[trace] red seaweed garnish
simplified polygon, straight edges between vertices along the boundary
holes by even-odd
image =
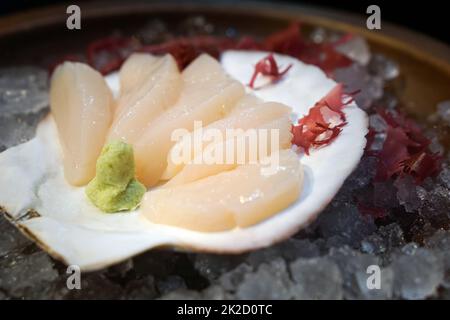
[[[336,47],[337,46],[344,44],[348,42],[354,38],[354,35],[350,33],[344,33],[340,38],[333,42],[332,41],[332,45]]]
[[[294,22],[286,28],[280,31],[274,33],[265,38],[263,42],[263,45],[267,51],[275,52],[288,55],[295,57],[299,57],[302,53],[306,45],[301,33],[301,26],[299,22]]]
[[[303,149],[308,156],[311,146],[315,148],[329,144],[338,136],[347,122],[343,110],[344,107],[353,101],[353,94],[343,95],[343,84],[337,84],[330,92],[310,109],[308,114],[299,120],[298,125],[292,126],[292,132],[293,136],[292,143]]]
[[[352,60],[334,49],[339,44],[351,40],[351,34],[345,34],[335,43],[324,42],[319,44],[305,39],[304,38],[301,33],[301,26],[299,22],[295,22],[283,30],[275,33],[267,37],[263,43],[267,50],[292,56],[298,58],[306,63],[313,64],[321,68],[327,75],[331,75],[336,68],[345,67],[349,66],[352,62]]]
[[[402,162],[408,159],[410,155],[408,148],[414,142],[410,140],[403,129],[399,127],[388,126],[386,133],[386,138],[382,148],[377,155],[378,159],[379,159],[376,177],[376,181],[386,181],[394,175],[402,171]]]
[[[243,36],[242,38],[238,40],[234,46],[234,49],[239,50],[267,50],[267,48],[262,43],[258,42],[253,38],[249,36]]]
[[[402,164],[404,167],[403,171],[408,174],[414,177],[418,184],[422,182],[428,177],[434,176],[438,174],[440,170],[442,157],[439,154],[431,153],[428,151],[423,151],[412,156],[408,159],[403,162]]]
[[[280,71],[279,67],[272,53],[257,62],[254,68],[254,72],[248,85],[250,88],[254,88],[254,83],[259,74],[270,77],[272,83],[278,81],[289,71],[293,64],[289,64],[283,71]]]
[[[138,49],[139,52],[145,52],[155,54],[163,54],[168,53],[172,54],[179,65],[180,69],[184,69],[187,65],[201,54],[206,53],[214,57],[218,58],[222,51],[235,48],[236,42],[230,38],[226,38],[210,36],[195,36],[197,37],[181,38],[174,39],[160,44],[144,46]]]
[[[352,60],[344,55],[336,51],[334,45],[330,43],[323,43],[319,44],[311,43],[306,46],[302,52],[298,57],[303,62],[315,65],[321,68],[328,76],[332,76],[335,69],[339,68],[346,67],[352,64]]]
[[[387,180],[393,176],[407,174],[413,176],[416,184],[420,184],[428,177],[432,177],[439,173],[442,158],[439,154],[431,152],[429,148],[430,140],[424,136],[417,124],[400,113],[388,112],[382,109],[377,112],[385,121],[387,125],[386,134],[386,138],[382,148],[376,155],[380,161],[377,169],[376,180],[381,181]]]
[[[178,37],[162,43],[151,45],[143,45],[135,38],[130,37],[112,36],[98,39],[90,43],[86,51],[86,58],[81,60],[87,62],[103,74],[118,70],[126,58],[133,52],[144,52],[156,54],[162,54],[169,53],[173,55],[181,69],[185,68],[188,64],[202,53],[207,53],[217,58],[225,50],[233,49],[240,50],[259,50],[285,54],[299,59],[307,63],[313,64],[321,68],[328,75],[332,75],[336,68],[348,66],[353,62],[344,55],[335,50],[336,45],[349,40],[352,36],[346,33],[336,43],[326,42],[318,44],[304,38],[301,32],[301,26],[299,22],[294,22],[285,29],[274,33],[261,40],[248,36],[244,36],[238,39],[225,37],[209,36]]]

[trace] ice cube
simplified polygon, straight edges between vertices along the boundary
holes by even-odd
[[[418,244],[414,242],[411,242],[406,244],[401,248],[400,252],[403,253],[407,255],[414,255],[419,248],[419,246]]]
[[[204,277],[210,280],[216,279],[221,275],[230,270],[231,270],[243,262],[244,262],[244,257],[240,255],[226,255],[204,254],[197,254],[194,258],[194,266],[197,271]]]
[[[292,297],[291,290],[292,283],[287,272],[287,268],[285,263],[282,259],[277,259],[267,264],[265,263],[260,265],[256,272],[246,274],[241,284],[237,287],[236,294],[236,298],[241,299],[268,299],[272,300],[281,299],[289,299]]]
[[[382,77],[369,74],[367,68],[356,63],[354,63],[348,67],[336,69],[334,74],[337,81],[345,84],[345,87],[348,92],[359,90],[361,91],[355,95],[355,100],[359,107],[365,110],[369,110],[375,100],[380,99],[383,95],[384,81]]]
[[[370,60],[369,69],[372,73],[380,77],[385,80],[390,80],[394,79],[399,76],[400,72],[399,66],[392,60],[388,58],[381,54],[374,54]]]
[[[0,257],[16,250],[19,250],[31,244],[32,242],[19,232],[12,224],[8,222],[4,216],[0,212]]]
[[[162,20],[158,19],[152,19],[147,22],[142,28],[137,31],[136,36],[143,44],[150,44],[161,43],[166,41],[170,39],[173,35],[169,32],[166,24]]]
[[[342,38],[343,34],[339,32],[333,30],[327,29],[320,27],[316,27],[318,28],[315,28],[310,32],[309,37],[314,43],[320,44],[325,42],[332,43],[337,41]]]
[[[450,204],[450,190],[442,186],[438,185],[429,192],[428,192],[425,200],[425,204],[420,210],[421,215],[428,219],[432,224],[439,228],[446,225],[448,220],[450,216],[450,210],[449,212]]]
[[[356,206],[347,203],[337,204],[332,203],[319,217],[317,221],[319,234],[320,233],[324,238],[341,237],[341,241],[337,245],[342,245],[347,244],[354,247],[358,247],[361,240],[372,233],[375,229],[375,225],[370,217],[363,217],[359,212]]]
[[[425,245],[429,248],[433,249],[433,251],[443,262],[445,273],[444,279],[442,283],[442,287],[443,286],[450,289],[450,231],[446,230],[438,230],[433,236],[425,240]]]
[[[334,262],[327,258],[319,257],[320,258],[303,259],[301,258],[290,264],[290,268],[294,284],[292,288],[293,297],[296,299],[315,299],[341,299],[343,295],[342,288],[343,280],[339,268]]]
[[[359,288],[358,290],[356,275],[359,272],[367,272],[367,268],[372,265],[381,266],[381,259],[375,255],[363,254],[344,245],[343,247],[330,249],[329,258],[337,264],[343,277],[344,298],[351,299],[356,299],[359,295]]]
[[[404,245],[405,241],[404,234],[402,229],[399,224],[395,223],[391,223],[391,224],[385,226],[381,226],[378,230],[378,234],[386,241],[387,249],[390,250],[401,246]]]
[[[406,299],[423,299],[434,295],[439,285],[443,279],[444,273],[442,261],[430,250],[422,248],[418,248],[413,254],[406,254],[396,258],[392,264],[392,268],[394,272],[394,291],[398,297]]]
[[[159,292],[163,295],[176,290],[180,289],[184,289],[188,288],[183,278],[179,276],[175,275],[171,275],[163,279],[159,279],[156,283],[157,288]]]
[[[391,181],[384,182],[376,182],[373,184],[374,188],[373,193],[373,203],[375,207],[384,208],[393,208],[398,207],[397,198],[396,199],[397,190]]]
[[[238,266],[232,270],[221,275],[219,279],[218,278],[218,283],[225,289],[229,291],[234,291],[239,284],[241,283],[245,276],[247,274],[253,271],[255,269],[249,265],[245,263],[243,263]]]
[[[11,116],[21,114],[28,114],[38,112],[48,106],[48,73],[43,69],[27,66],[21,67],[0,68],[0,116]]]
[[[446,100],[439,103],[438,102],[436,114],[439,118],[443,121],[450,125],[450,100]]]
[[[35,297],[40,294],[39,291],[49,287],[58,277],[58,273],[54,268],[53,262],[46,253],[39,251],[28,255],[9,254],[6,258],[0,260],[0,288],[5,291],[11,296],[15,298],[20,298],[32,295]]]
[[[386,122],[378,113],[369,115],[369,124],[371,128],[378,132],[385,132],[387,128],[387,126]]]
[[[387,248],[386,245],[386,241],[380,235],[376,234],[372,234],[365,239],[361,241],[361,245],[360,248],[363,253],[374,254],[380,254],[386,252]]]
[[[340,52],[352,60],[364,66],[368,64],[371,58],[371,53],[367,41],[363,37],[359,36],[354,36],[347,41],[343,43],[336,46],[336,51]]]
[[[373,141],[370,147],[370,150],[373,151],[381,151],[384,145],[387,135],[385,132],[381,132],[383,133],[376,133],[374,137]]]
[[[378,227],[380,228],[373,234],[364,239],[361,243],[361,251],[364,253],[382,255],[383,259],[389,261],[389,254],[393,252],[405,244],[405,241],[403,231],[400,226],[396,223],[392,223],[385,226]]]
[[[427,193],[425,189],[420,186],[418,186],[414,183],[414,179],[410,176],[400,176],[395,180],[394,184],[397,190],[397,194],[396,196],[400,204],[404,207],[407,212],[411,213],[416,211],[420,209],[423,205]]]
[[[205,17],[201,15],[189,17],[182,21],[179,27],[180,33],[181,33],[187,36],[197,36],[201,34],[204,35],[208,35],[214,33],[214,25],[207,21]]]
[[[31,114],[8,116],[2,116],[0,112],[0,151],[27,141],[34,137],[37,125],[39,122],[47,112],[47,108],[35,114]]]
[[[395,109],[398,105],[399,101],[398,102],[398,97],[393,93],[388,91],[384,91],[383,96],[379,99],[378,99],[376,103],[380,106],[385,108],[386,109],[391,110]]]
[[[320,250],[318,246],[314,243],[308,240],[297,239],[291,238],[279,244],[266,248],[254,251],[249,254],[245,261],[251,266],[256,267],[265,262],[269,262],[275,259],[279,258],[283,258],[288,261],[292,261],[298,257],[312,257],[316,256],[320,254]]]
[[[155,298],[158,294],[156,289],[154,277],[151,274],[141,279],[133,279],[126,282],[123,299],[138,300],[151,299]]]
[[[355,297],[355,298],[360,299],[378,300],[385,299],[391,299],[393,295],[394,274],[393,270],[389,267],[385,268],[380,268],[380,284],[379,288],[370,286],[368,284],[369,277],[373,274],[372,273],[362,272],[360,271],[356,273],[356,281],[359,291]]]
[[[425,245],[430,248],[436,249],[444,251],[445,250],[449,250],[450,252],[450,231],[448,230],[438,230],[433,236],[425,240]]]
[[[198,292],[193,290],[185,289],[179,289],[174,291],[173,291],[165,295],[160,298],[162,300],[197,300],[201,299],[201,294]]]
[[[439,181],[442,185],[448,189],[450,189],[450,169],[448,165],[446,164],[442,169],[438,177]]]
[[[226,291],[225,289],[218,285],[212,285],[202,291],[202,299],[211,300],[222,300],[231,299],[233,298],[231,294]]]
[[[357,167],[347,179],[343,187],[351,190],[348,191],[353,191],[367,186],[371,182],[375,176],[377,167],[378,160],[374,157],[363,157]]]

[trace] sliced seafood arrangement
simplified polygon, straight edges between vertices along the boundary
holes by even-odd
[[[159,246],[171,246],[184,249],[217,252],[240,252],[266,246],[283,239],[310,223],[328,203],[359,161],[366,143],[367,117],[355,104],[352,97],[319,69],[291,57],[260,51],[225,51],[218,60],[206,54],[200,55],[181,70],[173,56],[142,53],[132,54],[123,64],[119,71],[103,76],[88,65],[78,62],[64,62],[55,69],[51,78],[50,95],[51,114],[40,124],[35,139],[1,153],[0,165],[8,173],[0,178],[0,188],[5,189],[15,180],[15,186],[0,195],[0,203],[10,215],[17,218],[33,209],[40,217],[19,222],[19,226],[33,235],[57,257],[71,264],[76,264],[87,270],[100,268],[118,262],[144,250]],[[257,74],[254,69],[264,64],[269,68],[286,68],[276,78],[265,73]],[[10,193],[30,195],[26,197],[11,197]],[[320,136],[314,126],[321,126]]]

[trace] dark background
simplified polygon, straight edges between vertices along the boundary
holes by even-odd
[[[450,42],[450,29],[448,25],[450,10],[447,10],[446,1],[433,0],[423,1],[376,1],[354,0],[286,0],[282,1],[266,0],[259,0],[264,2],[277,3],[283,2],[292,4],[296,3],[306,5],[331,8],[348,11],[364,15],[369,4],[378,4],[381,9],[381,15],[382,21],[389,21],[429,35],[449,44]],[[75,1],[53,0],[0,0],[0,15],[8,14],[42,6],[61,3],[80,4],[84,2],[93,0]],[[214,2],[218,2],[211,0],[203,0],[202,3]],[[221,2],[228,2],[225,0],[218,0]],[[234,0],[233,2],[238,3],[239,1]]]

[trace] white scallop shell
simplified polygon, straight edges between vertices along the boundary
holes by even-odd
[[[139,210],[127,213],[105,214],[91,204],[85,195],[84,188],[71,187],[64,179],[62,165],[61,152],[54,122],[49,116],[40,124],[35,139],[0,153],[0,204],[12,222],[50,254],[66,263],[80,266],[82,270],[93,270],[103,268],[155,247],[166,246],[195,251],[206,251],[218,253],[236,253],[267,246],[288,237],[313,220],[335,195],[347,177],[357,165],[363,153],[368,124],[366,114],[353,103],[344,109],[348,123],[335,141],[326,147],[312,151],[310,156],[300,156],[305,172],[304,190],[300,198],[291,206],[263,222],[248,228],[214,233],[202,233],[174,227],[153,224],[140,215]],[[277,61],[282,65],[294,64],[285,78],[277,83],[254,91],[262,99],[281,102],[291,106],[299,117],[307,113],[309,108],[333,88],[336,83],[330,79],[317,67],[305,64],[291,57],[276,55]],[[228,73],[245,84],[249,81],[255,63],[267,54],[263,52],[248,52],[230,51],[223,54],[221,61]],[[114,91],[118,92],[117,75],[113,75],[106,78]]]

